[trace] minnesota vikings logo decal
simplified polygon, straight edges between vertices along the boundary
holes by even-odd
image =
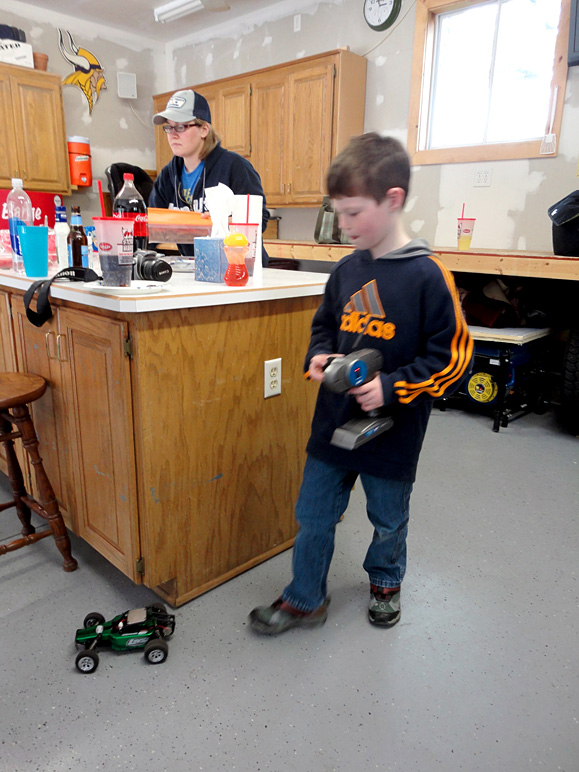
[[[63,56],[74,68],[74,72],[63,79],[63,85],[70,85],[78,87],[86,97],[89,107],[89,113],[91,113],[99,97],[100,91],[107,88],[102,65],[94,55],[89,51],[76,45],[70,33],[65,30],[69,43],[69,50],[67,52],[63,37],[63,30],[59,29],[59,47]]]

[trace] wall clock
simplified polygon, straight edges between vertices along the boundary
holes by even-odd
[[[400,12],[402,0],[364,0],[363,12],[365,20],[372,30],[381,31],[388,29],[396,20]]]

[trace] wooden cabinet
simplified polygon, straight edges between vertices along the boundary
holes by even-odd
[[[25,189],[68,194],[70,190],[69,166],[60,76],[22,67],[0,64],[0,121],[2,128],[3,140],[0,146],[0,188],[11,188],[11,178],[22,177]]]
[[[30,406],[40,440],[40,452],[68,526],[135,582],[143,583],[173,605],[179,605],[291,546],[297,529],[293,509],[299,488],[316,389],[302,377],[302,361],[314,312],[319,304],[319,295],[137,313],[101,311],[51,297],[53,317],[38,329],[27,320],[21,292],[0,292],[0,328],[4,358],[9,362],[11,349],[4,340],[14,338],[17,370],[41,374],[48,382],[47,392]],[[283,394],[271,399],[263,399],[263,362],[274,357],[283,358]]]
[[[201,92],[207,101],[211,112],[212,123],[224,147],[245,157],[249,157],[251,153],[251,111],[250,107],[251,87],[249,79],[241,78],[234,81],[221,81],[211,84],[205,84],[201,87],[193,87]],[[165,134],[161,126],[155,126],[156,140],[156,153],[157,173],[172,159],[171,150]],[[164,111],[168,100],[173,92],[172,91],[153,96],[154,112],[156,113]]]
[[[40,449],[46,470],[55,492],[67,526],[88,542],[122,571],[136,581],[139,544],[136,505],[129,361],[124,355],[124,342],[128,334],[125,322],[75,310],[53,307],[54,316],[39,329],[27,320],[22,299],[14,296],[12,302],[19,371],[37,373],[47,380],[49,387],[41,399],[30,405],[40,441]]]
[[[324,193],[325,175],[333,154],[333,134],[332,130],[335,65],[330,56],[330,61],[307,67],[299,66],[266,78],[255,86],[255,98],[252,105],[253,124],[257,125],[255,147],[252,161],[261,176],[268,205],[281,206],[302,204],[309,205],[319,203]],[[271,133],[269,127],[275,127]]]
[[[345,50],[339,50],[234,77],[190,87],[206,96],[210,104],[213,124],[225,147],[249,158],[261,177],[268,206],[314,206],[321,202],[325,188],[325,175],[331,159],[344,147],[352,136],[363,133],[364,125],[366,59]],[[158,170],[170,160],[171,152],[160,128],[157,135],[157,156]],[[154,97],[155,112],[164,109],[171,92]]]

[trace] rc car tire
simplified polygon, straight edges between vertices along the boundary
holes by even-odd
[[[97,612],[91,612],[86,616],[84,620],[83,625],[85,629],[94,626],[98,624],[103,624],[105,621],[105,617],[101,614]]]
[[[151,604],[151,606],[150,606],[152,610],[160,613],[167,614],[167,609],[165,605],[160,602],[156,602]]]
[[[144,649],[144,655],[146,660],[151,664],[161,664],[167,659],[168,653],[168,645],[164,640],[156,639],[148,642]]]
[[[563,367],[563,382],[561,406],[563,423],[570,432],[574,434],[579,434],[579,326],[570,330],[569,337],[565,351]]]
[[[77,669],[84,674],[92,673],[97,669],[99,662],[98,654],[94,651],[90,650],[83,650],[77,654],[75,662]]]

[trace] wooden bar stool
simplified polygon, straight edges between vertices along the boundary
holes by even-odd
[[[38,375],[11,372],[0,374],[0,441],[5,449],[9,477],[13,494],[13,501],[0,505],[0,511],[14,506],[22,525],[22,537],[6,544],[0,544],[0,555],[34,543],[52,534],[59,550],[64,558],[63,569],[67,571],[74,571],[77,567],[77,561],[72,557],[70,541],[53,489],[47,476],[38,449],[38,440],[33,422],[28,409],[28,404],[38,399],[45,393],[47,386],[46,381]],[[15,438],[20,438],[34,470],[38,491],[38,501],[28,494],[25,488],[22,472],[14,448]],[[31,523],[31,510],[49,522],[50,528],[38,533]]]

